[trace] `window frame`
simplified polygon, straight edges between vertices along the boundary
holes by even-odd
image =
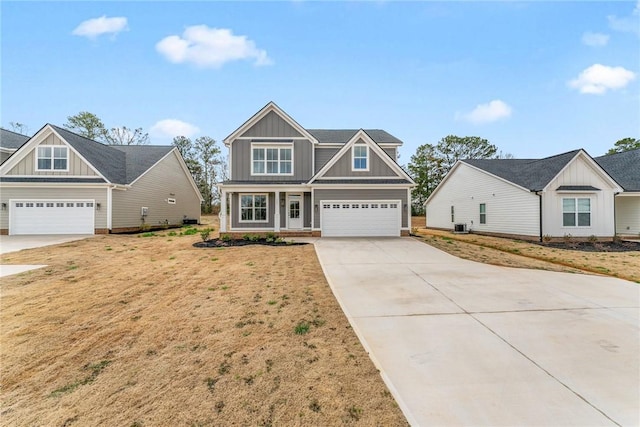
[[[351,148],[351,168],[352,172],[368,172],[370,169],[370,150],[368,145],[364,144],[354,144]],[[365,168],[356,168],[356,159],[361,159],[364,158],[366,166]],[[356,157],[356,148],[365,148],[365,155]]]
[[[277,144],[252,143],[250,148],[251,152],[250,173],[251,176],[294,176],[294,143]],[[273,162],[273,160],[269,160],[267,154],[269,149],[277,149],[278,157],[276,161],[278,172],[276,173],[267,173],[269,161]],[[289,162],[291,166],[289,174],[280,172],[282,169],[282,164],[285,162]],[[262,162],[264,172],[255,172],[254,165],[253,164],[258,161]],[[263,158],[256,160],[254,157],[254,150],[263,150]],[[290,159],[282,159],[281,150],[286,150],[290,150]]]
[[[486,203],[480,203],[479,206],[479,224],[482,225],[486,225],[487,223],[487,218]]]
[[[590,197],[561,197],[562,217],[562,228],[592,228],[592,202]],[[584,200],[588,201],[589,209],[588,211],[581,211],[579,201]],[[588,225],[581,225],[580,216],[582,214],[588,214],[589,221]],[[565,220],[565,215],[567,215],[572,213],[574,225],[566,225]],[[573,202],[572,211],[565,211],[565,201],[572,200]]]
[[[38,145],[35,149],[35,172],[69,172],[69,147],[62,145]],[[40,168],[40,161],[41,159],[50,161],[50,168]],[[65,163],[65,168],[55,168],[56,160],[61,160],[64,159]],[[41,156],[40,151],[41,148],[50,150],[49,156]],[[64,157],[56,157],[56,149],[60,149],[64,150]]]
[[[451,205],[450,210],[450,215],[452,224],[453,223],[455,222],[455,209],[454,205]]]
[[[238,219],[239,223],[261,223],[265,224],[269,222],[269,193],[240,193],[238,196]],[[255,196],[265,196],[265,220],[255,220],[255,213],[256,209],[262,209],[262,207],[256,208],[255,203]],[[242,203],[242,197],[252,197],[252,206],[243,208]],[[252,219],[248,220],[243,219],[242,216],[243,209],[250,209],[252,213]]]

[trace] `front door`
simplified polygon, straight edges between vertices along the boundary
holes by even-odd
[[[288,195],[288,229],[303,229],[303,214],[302,199],[301,195]]]

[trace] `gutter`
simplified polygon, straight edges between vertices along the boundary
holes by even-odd
[[[543,242],[543,218],[542,199],[542,192],[537,190],[532,190],[539,198],[539,242]]]

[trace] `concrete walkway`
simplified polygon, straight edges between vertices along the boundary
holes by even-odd
[[[85,239],[94,235],[20,235],[16,236],[0,235],[0,255],[27,249],[35,248],[70,242]],[[43,267],[47,265],[12,265],[2,264],[0,267],[0,277],[8,276]]]
[[[315,248],[329,284],[363,344],[413,426],[447,425],[555,426],[640,425],[640,285],[613,278],[491,266],[460,259],[409,238],[365,239],[323,239],[315,241]]]

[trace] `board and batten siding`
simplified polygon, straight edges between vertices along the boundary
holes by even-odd
[[[543,235],[549,235],[555,237],[561,237],[566,234],[570,234],[575,237],[587,237],[593,235],[603,237],[610,237],[614,235],[614,190],[609,182],[604,179],[581,157],[576,157],[558,176],[548,184],[543,195]],[[563,211],[562,198],[589,198],[591,202],[591,227],[563,227]],[[599,191],[587,192],[580,191],[572,193],[556,192],[557,187],[571,185],[590,186],[600,189]]]
[[[619,196],[615,197],[616,234],[631,235],[637,236],[640,235],[640,194],[636,196]]]
[[[4,210],[0,210],[0,229],[8,230],[9,226],[10,204],[9,200],[62,200],[66,201],[75,200],[92,200],[96,203],[102,205],[99,211],[95,205],[95,229],[107,229],[107,190],[106,186],[101,188],[75,188],[42,187],[36,188],[14,187],[3,185],[0,189],[0,203],[7,203],[8,209]]]
[[[466,224],[468,229],[480,232],[510,234],[528,236],[539,236],[539,197],[535,194],[515,186],[471,167],[464,163],[460,163],[429,201],[426,207],[426,221],[427,227],[446,229],[453,229],[455,224]],[[486,203],[486,224],[480,224],[480,203]],[[454,222],[451,221],[451,206],[454,206]]]
[[[3,151],[0,151],[0,164],[4,163],[5,160],[10,157],[12,153]]]
[[[231,214],[231,227],[234,229],[251,229],[255,228],[260,229],[273,229],[274,225],[275,209],[280,209],[281,224],[282,226],[282,218],[286,218],[279,204],[275,204],[275,193],[260,192],[258,188],[255,192],[233,193],[231,199],[232,207],[230,210]],[[240,195],[245,194],[264,194],[268,194],[267,209],[267,222],[240,222],[241,209],[240,204]],[[282,196],[284,193],[281,193],[281,198]]]
[[[318,172],[322,168],[340,149],[340,147],[320,147],[315,147],[315,166],[314,173]]]
[[[407,212],[404,206],[408,206],[407,197],[407,189],[402,188],[396,189],[361,189],[356,188],[352,189],[316,189],[314,192],[314,200],[313,204],[320,206],[322,201],[337,200],[365,200],[369,201],[380,200],[400,200],[402,207],[402,228],[408,228],[408,223]],[[320,228],[320,215],[316,213],[314,217],[314,228]]]
[[[288,123],[273,111],[271,111],[241,135],[242,138],[250,137],[261,138],[259,137],[270,138],[302,137],[302,135]]]
[[[326,171],[323,177],[397,177],[397,173],[390,168],[370,147],[369,150],[369,171],[352,171],[352,149],[348,149],[343,155],[330,169]]]
[[[141,208],[148,207],[148,215],[145,219],[144,223],[152,227],[158,226],[167,222],[171,224],[182,224],[183,217],[200,220],[200,200],[183,168],[174,150],[132,184],[132,187],[126,190],[113,190],[112,195],[113,200],[112,229],[140,227],[142,225]],[[169,198],[176,199],[176,204],[168,204]]]
[[[252,144],[250,140],[238,139],[240,140],[234,140],[231,146],[232,180],[262,182],[266,181],[270,182],[277,181],[298,181],[302,182],[310,179],[313,175],[312,154],[312,143],[307,140],[294,140],[293,145],[293,175],[260,175],[256,176],[252,175],[251,148]]]
[[[36,156],[37,146],[24,156],[24,158],[8,171],[6,175],[23,176],[35,176],[39,175],[46,176],[97,176],[97,174],[73,151],[71,147],[66,144],[53,134],[51,134],[38,145],[55,145],[68,147],[68,171],[36,171]]]

